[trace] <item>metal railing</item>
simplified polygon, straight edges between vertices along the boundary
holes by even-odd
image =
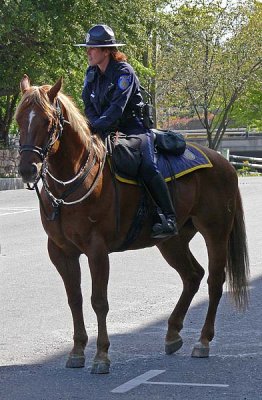
[[[262,158],[253,157],[243,156],[231,155],[230,153],[229,158],[229,160],[232,165],[238,167],[250,167],[257,170],[262,170]]]
[[[262,132],[250,131],[249,131],[245,128],[234,128],[230,129],[227,129],[223,135],[223,139],[247,139],[253,137],[257,137],[262,136]],[[207,137],[207,133],[205,129],[184,130],[179,130],[179,129],[175,131],[177,131],[181,133],[187,138],[191,138],[195,139],[198,138],[205,138]]]

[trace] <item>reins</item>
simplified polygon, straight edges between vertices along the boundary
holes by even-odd
[[[60,198],[55,197],[50,190],[47,182],[42,174],[36,183],[34,183],[33,187],[29,187],[30,191],[35,189],[41,206],[43,210],[45,216],[48,221],[54,221],[58,217],[60,209],[62,205],[68,206],[73,205],[80,203],[89,197],[95,188],[102,173],[106,159],[106,150],[102,161],[100,161],[98,170],[96,176],[88,190],[82,197],[76,200],[68,202],[64,200],[71,194],[83,183],[85,179],[89,174],[91,170],[95,165],[97,160],[96,156],[93,157],[93,161],[89,168],[87,168],[83,175],[77,181],[73,188],[71,188],[65,192],[63,194]],[[51,201],[52,206],[54,210],[53,211],[50,218],[43,203],[41,196],[38,186],[38,182],[41,177],[44,189]]]
[[[97,182],[100,177],[103,170],[106,158],[106,151],[102,161],[100,161],[98,170],[96,176],[87,192],[80,198],[76,200],[69,202],[65,200],[68,196],[75,192],[76,189],[83,183],[85,179],[89,174],[97,162],[97,158],[94,153],[92,162],[88,168],[84,172],[75,182],[74,186],[65,191],[60,198],[55,197],[50,191],[48,183],[43,175],[41,177],[43,182],[43,186],[47,194],[48,194],[52,201],[56,206],[61,205],[73,205],[77,204],[81,202],[91,195],[96,186]]]

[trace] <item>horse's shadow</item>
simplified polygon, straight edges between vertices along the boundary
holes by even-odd
[[[164,338],[166,330],[167,316],[160,320],[144,325],[137,329],[124,333],[110,335],[111,343],[110,354],[112,365],[110,375],[90,375],[91,364],[96,348],[95,338],[91,338],[86,353],[87,359],[86,368],[73,370],[64,368],[69,348],[55,354],[50,357],[44,357],[41,363],[35,364],[4,366],[0,367],[0,399],[5,400],[18,400],[39,399],[43,400],[72,399],[111,399],[117,396],[110,391],[123,383],[149,370],[158,369],[166,372],[153,380],[176,382],[217,383],[227,383],[230,387],[218,393],[210,391],[213,400],[230,398],[235,399],[257,399],[255,395],[260,378],[262,352],[261,329],[262,277],[258,277],[251,282],[250,293],[250,306],[246,313],[237,312],[230,303],[228,295],[224,295],[221,301],[216,322],[217,333],[211,345],[211,354],[209,359],[196,359],[190,357],[191,349],[198,337],[206,311],[208,302],[204,301],[191,307],[187,315],[182,333],[184,345],[175,355],[167,356],[164,352]],[[188,387],[176,386],[172,389],[183,399],[187,399]],[[200,389],[191,387],[191,392],[197,400]],[[125,398],[137,398],[133,390],[125,394]],[[167,390],[164,384],[159,390]]]

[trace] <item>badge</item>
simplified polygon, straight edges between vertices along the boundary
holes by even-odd
[[[186,149],[183,155],[186,159],[191,160],[195,160],[196,158],[196,157],[193,152],[192,152],[188,149]]]
[[[118,86],[120,90],[124,90],[128,88],[131,82],[131,76],[129,75],[121,75],[118,80]]]

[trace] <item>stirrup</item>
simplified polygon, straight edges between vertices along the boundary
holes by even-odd
[[[178,234],[177,226],[175,221],[173,220],[175,219],[167,218],[163,215],[165,214],[160,213],[158,214],[161,220],[161,223],[157,223],[153,225],[151,236],[153,238],[163,238],[176,235]]]

